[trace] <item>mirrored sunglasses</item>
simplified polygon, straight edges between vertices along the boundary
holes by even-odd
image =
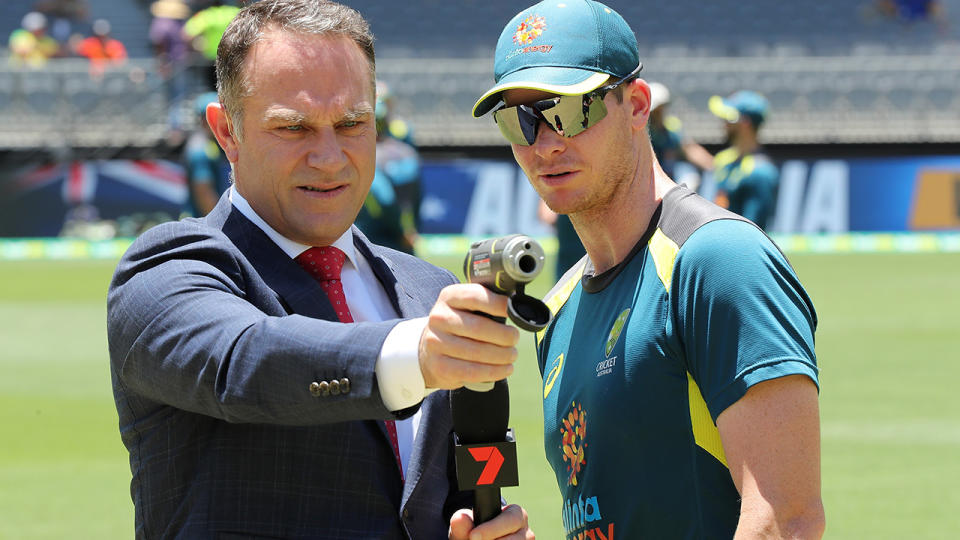
[[[494,111],[493,117],[502,134],[510,143],[525,146],[531,145],[535,142],[540,123],[543,122],[559,135],[566,137],[573,137],[595,125],[606,116],[607,112],[603,99],[607,93],[635,76],[642,69],[642,64],[628,75],[611,84],[604,86],[583,95],[559,96],[542,100],[529,104],[510,106],[505,105]]]

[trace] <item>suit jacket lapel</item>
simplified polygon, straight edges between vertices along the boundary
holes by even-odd
[[[438,391],[433,393],[425,399],[420,409],[421,413],[418,433],[414,439],[409,462],[408,470],[405,477],[403,494],[401,500],[402,510],[418,485],[425,468],[430,467],[439,467],[446,469],[447,463],[446,456],[447,448],[450,443],[447,439],[451,428],[448,411],[448,391]]]
[[[251,222],[224,197],[210,217],[216,220],[222,218],[222,230],[255,268],[258,274],[277,295],[290,312],[318,319],[334,321],[339,320],[326,295],[315,280],[269,238],[261,229]],[[227,208],[221,208],[226,202]]]

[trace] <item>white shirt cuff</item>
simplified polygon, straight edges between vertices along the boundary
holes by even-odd
[[[375,366],[375,371],[382,400],[385,406],[392,411],[404,409],[418,404],[435,389],[427,390],[419,365],[419,342],[427,321],[427,317],[401,321],[394,327],[385,339]]]

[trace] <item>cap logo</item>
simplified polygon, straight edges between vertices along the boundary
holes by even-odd
[[[545,18],[537,15],[531,15],[524,20],[519,24],[512,40],[518,45],[525,45],[533,41],[541,35],[546,27]]]

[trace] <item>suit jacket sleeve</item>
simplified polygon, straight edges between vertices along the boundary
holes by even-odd
[[[108,335],[113,375],[120,395],[133,396],[233,422],[305,425],[363,419],[383,419],[395,417],[382,403],[373,371],[384,338],[398,321],[344,324],[291,313],[289,305],[265,282],[260,272],[221,230],[191,220],[158,226],[140,237],[120,261],[108,294]],[[314,397],[308,389],[313,381],[349,378],[350,390],[337,396]],[[450,275],[430,266],[436,291],[452,280]],[[294,261],[280,257],[277,265],[289,264],[292,276],[299,270]],[[424,294],[424,305],[432,304],[437,295]]]

